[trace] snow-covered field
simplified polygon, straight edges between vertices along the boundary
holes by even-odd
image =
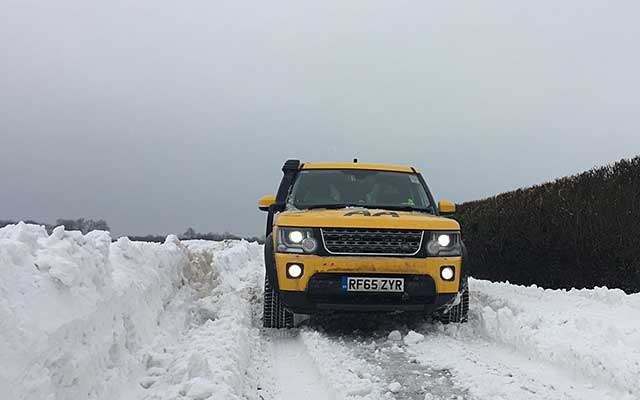
[[[105,399],[109,400],[166,399],[246,399],[250,400],[325,399],[640,399],[640,294],[626,295],[622,291],[605,289],[561,291],[474,280],[470,283],[472,299],[469,324],[444,326],[413,315],[395,315],[315,317],[301,322],[298,329],[276,331],[260,328],[263,278],[262,246],[242,241],[230,242],[181,241],[170,235],[164,244],[138,243],[123,238],[113,243],[105,231],[84,235],[59,228],[50,236],[39,226],[21,224],[0,229],[0,399]]]

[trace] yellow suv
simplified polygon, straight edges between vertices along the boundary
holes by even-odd
[[[444,322],[464,322],[467,317],[469,302],[467,277],[461,266],[466,253],[458,222],[443,216],[455,213],[455,204],[444,200],[436,205],[422,175],[413,167],[364,163],[302,163],[296,160],[287,160],[282,168],[284,173],[277,194],[259,198],[259,210],[268,211],[264,262],[266,267],[263,322],[265,327],[284,328],[293,326],[294,314],[311,314],[340,311],[414,311],[433,316]]]

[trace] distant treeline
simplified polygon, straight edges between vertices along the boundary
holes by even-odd
[[[475,278],[529,285],[534,284],[548,288],[578,288],[600,286],[620,288],[628,292],[640,292],[640,157],[636,157],[552,182],[503,194],[483,200],[460,204],[458,216],[470,257],[465,264]]]
[[[54,228],[63,225],[67,231],[80,231],[84,234],[96,230],[110,231],[108,224],[103,219],[97,220],[79,218],[81,219],[57,219],[55,224],[51,224],[43,223],[31,220],[24,220],[25,223],[45,226],[44,227],[50,235]],[[223,233],[198,233],[193,228],[189,228],[182,234],[177,236],[182,240],[193,240],[197,239],[217,241],[228,240],[244,240],[264,243],[264,237],[254,236],[250,236],[246,237],[232,234],[227,232]],[[135,241],[160,242],[164,242],[167,235],[157,235],[135,236],[128,235],[129,239]],[[7,220],[0,220],[0,228],[9,225],[18,223],[17,221]]]
[[[180,240],[208,240],[212,241],[235,240],[246,240],[252,242],[264,243],[264,237],[254,236],[240,236],[226,232],[222,233],[215,233],[211,232],[207,233],[201,233],[197,232],[192,228],[188,228],[184,233],[178,236]],[[157,242],[164,242],[167,235],[147,235],[145,236],[128,236],[130,240],[136,241]]]

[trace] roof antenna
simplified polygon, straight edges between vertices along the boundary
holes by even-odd
[[[353,163],[358,163],[358,159],[356,158],[354,158],[353,161]]]

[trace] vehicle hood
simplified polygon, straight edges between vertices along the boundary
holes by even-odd
[[[288,211],[277,214],[275,221],[276,226],[313,227],[342,227],[365,228],[402,229],[441,230],[460,230],[458,222],[452,219],[441,217],[419,212],[395,211],[380,209],[373,209],[353,207],[339,209],[320,209]]]

